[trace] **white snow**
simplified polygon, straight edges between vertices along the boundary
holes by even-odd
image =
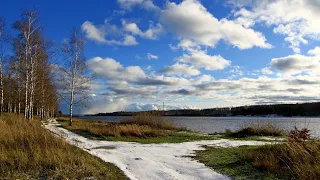
[[[203,164],[193,160],[191,156],[195,156],[195,151],[205,149],[201,146],[206,145],[222,147],[236,147],[244,145],[261,145],[268,144],[268,142],[256,141],[239,141],[222,139],[218,140],[209,140],[193,142],[175,143],[151,144],[142,144],[130,142],[123,142],[103,141],[91,140],[71,132],[61,127],[57,127],[58,123],[53,119],[43,126],[57,135],[62,137],[68,142],[107,162],[111,162],[121,169],[130,179],[148,180],[169,179],[189,180],[222,179],[231,179],[228,177],[218,173]],[[104,147],[114,147],[114,149],[109,149]]]

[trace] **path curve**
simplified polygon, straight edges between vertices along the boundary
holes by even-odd
[[[180,180],[225,180],[230,178],[224,175],[218,173],[203,164],[198,162],[190,157],[195,155],[195,151],[200,150],[204,150],[203,145],[206,145],[222,147],[236,147],[244,145],[263,145],[269,142],[255,141],[239,141],[223,139],[217,140],[208,140],[192,142],[176,143],[150,144],[142,144],[131,142],[123,142],[105,141],[91,140],[60,127],[56,120],[52,119],[45,123],[44,127],[60,137],[64,138],[67,142],[80,148],[95,156],[96,156],[107,162],[113,163],[118,167],[132,180],[161,180],[166,179],[171,180],[175,179]]]

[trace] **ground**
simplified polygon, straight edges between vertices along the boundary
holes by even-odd
[[[194,160],[193,157],[197,151],[204,150],[203,145],[222,147],[236,147],[246,145],[260,145],[269,144],[272,142],[254,141],[240,141],[227,139],[207,140],[189,142],[177,143],[142,144],[133,142],[117,142],[101,140],[92,140],[76,134],[61,127],[59,125],[55,120],[53,120],[44,126],[54,133],[60,135],[70,143],[85,150],[89,153],[100,158],[105,161],[113,163],[117,166],[131,179],[231,179],[227,176],[219,173],[199,162]]]

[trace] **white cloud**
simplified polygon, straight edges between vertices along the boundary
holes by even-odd
[[[130,35],[126,35],[124,38],[123,42],[121,43],[124,45],[130,46],[131,45],[137,45],[138,44],[135,38],[136,37],[134,37]]]
[[[263,48],[270,48],[272,47],[266,40],[262,33],[254,31],[253,29],[246,28],[240,24],[238,24],[235,22],[224,18],[224,19],[219,20],[215,17],[197,0],[186,0],[178,4],[171,2],[167,3],[167,7],[162,11],[160,19],[163,25],[168,29],[176,33],[179,37],[183,39],[195,41],[195,43],[202,45],[213,47],[221,40],[224,40],[232,45],[237,47],[240,49],[247,49],[251,48],[255,46]]]
[[[315,47],[315,48],[308,51],[308,54],[313,55],[320,55],[320,46],[319,46]]]
[[[229,79],[215,79],[209,75],[204,75],[193,78],[186,76],[178,76],[157,75],[157,73],[151,72],[147,75],[139,66],[129,66],[125,67],[113,59],[107,58],[103,59],[98,57],[92,59],[88,61],[88,66],[97,76],[101,80],[106,80],[106,84],[107,88],[104,93],[92,92],[96,94],[95,99],[112,98],[113,100],[105,100],[109,105],[103,105],[103,100],[101,103],[92,103],[99,105],[93,107],[89,112],[101,112],[119,110],[127,110],[131,102],[142,99],[146,102],[156,101],[159,98],[185,104],[195,104],[188,101],[193,98],[200,102],[213,100],[221,106],[240,105],[271,103],[290,103],[320,100],[320,95],[318,91],[320,87],[320,78],[316,73],[320,71],[315,68],[316,64],[314,61],[315,56],[309,56],[305,59],[300,55],[294,55],[286,57],[273,59],[270,67],[265,69],[268,73],[271,67],[283,73],[294,74],[299,74],[294,76],[279,76],[276,78],[272,78],[264,76],[256,78],[242,78],[233,80]],[[147,105],[132,105],[129,109],[142,110],[150,109],[158,107],[152,103]],[[185,74],[191,74],[198,71],[184,72],[184,70],[190,68],[182,65],[185,68],[176,68],[176,72],[180,71]],[[243,73],[240,67],[232,66],[231,72],[237,74]],[[310,70],[311,73],[303,73],[305,69]],[[118,102],[123,102],[123,106]]]
[[[137,35],[143,38],[150,39],[157,39],[160,34],[164,32],[164,30],[161,24],[158,23],[155,27],[151,22],[149,29],[148,29],[144,32],[141,30],[140,29],[136,23],[128,23],[124,20],[122,20],[122,25],[124,28],[124,30],[128,32],[134,34],[132,35]]]
[[[98,96],[93,97],[86,108],[81,109],[81,114],[95,114],[100,113],[113,112],[118,111],[125,110],[129,103],[126,99],[121,98],[117,98],[112,96],[96,95]]]
[[[320,5],[319,1],[313,0],[266,0],[262,1],[248,1],[243,8],[234,13],[235,15],[245,21],[259,23],[263,22],[268,26],[274,26],[273,32],[276,33],[281,34],[286,36],[285,41],[290,43],[289,47],[293,49],[295,53],[300,53],[300,44],[308,44],[308,39],[316,40],[320,40]],[[232,1],[236,4],[238,2]],[[252,26],[255,23],[251,23]]]
[[[126,10],[131,11],[133,7],[138,5],[145,9],[146,10],[158,12],[156,11],[160,11],[160,8],[154,4],[152,0],[117,0],[117,1],[121,8],[122,8]]]
[[[128,105],[126,108],[127,111],[134,111],[132,112],[141,111],[160,110],[163,110],[163,104],[154,104],[138,103],[135,103]],[[191,105],[187,105],[171,104],[169,105],[165,104],[164,109],[165,110],[169,110],[186,109],[195,109],[196,107]]]
[[[320,72],[320,56],[306,56],[297,54],[295,55],[291,55],[286,57],[276,58],[272,59],[271,64],[272,67],[277,69],[285,74],[293,75],[295,74],[304,73],[302,72],[308,73],[319,74]]]
[[[85,21],[82,25],[81,27],[83,32],[85,32],[87,38],[98,42],[104,43],[106,42],[105,37],[106,33],[105,32],[102,28],[97,28],[97,27],[93,25],[93,23],[89,21]]]
[[[107,58],[95,57],[95,58],[88,60],[87,63],[88,67],[96,74],[96,76],[108,79],[115,80],[122,80],[132,82],[138,81],[139,79],[147,77],[147,76],[142,69],[138,66],[132,66],[124,67],[118,62],[111,58]]]
[[[271,67],[266,67],[262,69],[261,72],[261,73],[265,75],[269,75],[273,74],[273,71],[269,68]]]
[[[185,54],[184,55],[177,58],[177,61],[181,61],[180,62],[193,64],[196,68],[203,68],[206,70],[219,70],[223,69],[231,64],[231,61],[225,59],[219,55],[216,55],[212,56],[207,54],[203,51],[194,51],[196,52],[192,52],[191,55]]]
[[[160,58],[156,55],[154,55],[150,53],[149,54],[148,52],[147,57],[149,60],[156,59]]]
[[[108,44],[122,45],[129,46],[136,45],[138,44],[136,40],[133,36],[126,34],[123,33],[117,26],[109,24],[110,23],[106,20],[104,24],[102,25],[95,26],[92,22],[88,21],[86,21],[82,24],[81,28],[84,33],[86,38],[94,41],[99,43]],[[108,37],[112,37],[112,38],[116,37],[120,37],[119,40],[111,39],[107,39]]]
[[[189,75],[193,76],[198,75],[201,73],[198,69],[193,66],[188,66],[190,65],[177,63],[164,69],[161,71],[163,72],[170,75],[184,75],[191,76]]]

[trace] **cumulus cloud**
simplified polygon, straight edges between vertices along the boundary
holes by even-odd
[[[134,103],[129,105],[128,105],[126,109],[128,111],[134,111],[132,112],[141,111],[160,110],[163,110],[163,105],[161,104],[152,104],[138,103]],[[197,107],[190,105],[185,105],[173,104],[169,104],[171,105],[166,105],[164,106],[164,110],[169,110],[186,109],[194,109]]]
[[[274,73],[271,69],[270,67],[266,67],[262,69],[261,68],[261,73],[265,75],[270,75]]]
[[[153,11],[157,12],[160,11],[160,8],[154,4],[152,0],[117,0],[117,1],[121,8],[122,8],[129,11],[135,6],[136,6],[140,5],[139,6],[146,10]]]
[[[173,65],[163,69],[161,72],[171,75],[181,75],[192,76],[199,75],[201,73],[198,69],[193,66],[190,66],[186,64],[177,63]]]
[[[224,18],[219,20],[215,17],[197,0],[186,0],[178,4],[172,2],[168,2],[166,8],[162,12],[160,18],[161,21],[164,26],[171,31],[177,34],[180,38],[194,41],[198,44],[213,47],[221,40],[224,40],[232,45],[237,47],[240,49],[247,49],[251,48],[255,46],[263,48],[271,48],[272,46],[266,42],[266,39],[262,33],[252,30],[254,29],[247,28],[233,21]]]
[[[296,102],[315,101],[320,99],[320,94],[316,91],[319,87],[320,83],[320,78],[316,76],[304,76],[300,75],[295,77],[290,76],[288,77],[271,78],[267,77],[251,78],[242,78],[238,80],[225,80],[223,79],[207,82],[194,86],[194,89],[184,89],[182,88],[175,91],[170,91],[169,93],[182,96],[196,96],[207,100],[209,99],[213,99],[226,101],[230,101],[229,104],[230,105],[235,102],[242,104],[240,105],[249,104],[256,104],[272,102],[275,103],[289,103]]]
[[[101,112],[119,110],[149,110],[158,108],[155,104],[143,105],[140,104],[130,105],[132,101],[138,100],[142,100],[150,102],[155,101],[160,98],[166,100],[176,101],[185,104],[197,104],[188,101],[194,98],[200,101],[214,101],[219,103],[219,106],[256,104],[273,103],[290,103],[312,101],[320,99],[320,95],[318,90],[320,87],[320,77],[314,73],[318,72],[312,65],[316,63],[310,63],[307,67],[313,70],[310,74],[296,73],[301,71],[299,66],[304,64],[297,60],[291,60],[302,58],[293,54],[289,61],[283,60],[287,57],[273,59],[273,68],[284,73],[297,74],[294,76],[280,76],[273,78],[263,76],[256,78],[248,78],[244,77],[239,79],[215,79],[209,75],[195,76],[194,78],[160,75],[153,73],[147,74],[140,68],[136,66],[124,66],[115,60],[108,58],[94,58],[88,61],[89,68],[97,74],[100,79],[106,80],[107,89],[102,93],[96,93],[95,99],[112,98],[113,101],[109,100],[104,100],[105,104],[94,103],[92,110],[89,112]],[[239,68],[231,68],[233,72],[238,73]],[[303,61],[308,61],[313,62],[313,59],[303,59]]]
[[[307,44],[309,39],[317,40],[320,39],[320,21],[319,17],[320,7],[318,1],[312,0],[294,0],[290,1],[286,0],[265,0],[263,1],[252,1],[242,2],[243,4],[242,8],[235,12],[235,16],[240,18],[240,20],[249,22],[253,22],[251,26],[257,23],[264,23],[268,26],[274,26],[273,32],[276,33],[286,36],[284,40],[290,43],[289,47],[292,48],[295,53],[300,53],[300,44]],[[236,1],[238,0],[230,0],[235,4],[239,5],[242,4]]]
[[[105,37],[106,33],[103,28],[104,27],[97,28],[93,23],[89,21],[85,21],[82,25],[81,27],[83,32],[85,33],[87,38],[98,42],[104,43],[106,42]]]
[[[160,24],[158,23],[155,27],[152,22],[151,25],[150,23],[149,29],[143,32],[138,26],[136,23],[128,23],[124,20],[122,20],[122,25],[124,28],[124,30],[128,32],[134,34],[132,35],[137,35],[143,38],[149,39],[153,39],[153,40],[158,38],[158,36],[164,32],[163,26]]]
[[[156,59],[160,58],[156,55],[154,55],[150,53],[149,54],[148,52],[147,57],[149,60]]]
[[[85,37],[90,40],[103,44],[109,44],[129,46],[136,45],[138,44],[135,37],[136,36],[147,39],[156,40],[164,31],[163,26],[159,23],[155,25],[151,22],[148,29],[144,31],[141,30],[136,23],[128,23],[124,20],[121,19],[122,27],[118,27],[115,25],[110,24],[108,20],[105,20],[104,24],[100,25],[96,25],[90,21],[86,21],[82,24],[81,28],[84,33]]]
[[[135,82],[139,79],[147,77],[147,76],[142,69],[138,66],[133,66],[123,67],[120,63],[115,60],[111,58],[106,58],[96,57],[87,61],[87,64],[90,69],[94,72],[96,76],[107,79],[118,80],[123,80],[131,82]]]
[[[196,51],[189,54],[184,54],[184,55],[177,58],[177,62],[178,61],[185,63],[189,63],[193,65],[197,68],[203,68],[206,70],[219,70],[223,69],[231,64],[231,61],[225,59],[221,56],[220,55],[216,55],[212,56],[207,54],[203,51]]]
[[[319,46],[315,47],[315,48],[308,51],[308,54],[313,55],[320,55],[320,46]]]
[[[133,36],[126,34],[122,33],[122,32],[117,26],[113,25],[112,25],[107,21],[102,25],[97,25],[99,26],[94,25],[91,21],[86,21],[82,24],[81,28],[84,33],[86,38],[90,40],[92,40],[98,43],[107,44],[123,45],[127,46],[136,45],[138,44],[136,40]],[[119,37],[119,39],[118,40],[112,39],[108,39],[108,37]]]
[[[285,57],[277,58],[273,58],[271,62],[271,66],[276,69],[285,74],[293,75],[295,74],[304,73],[302,72],[310,73],[319,74],[320,70],[320,56],[307,56],[296,54],[297,55],[292,55]]]
[[[86,108],[81,108],[80,111],[81,114],[93,114],[109,112],[113,112],[118,111],[125,110],[129,103],[126,99],[109,96],[100,95],[96,95],[98,96],[93,97]]]
[[[110,96],[105,96],[101,95],[96,97],[90,102],[90,106],[87,108],[80,109],[80,113],[83,114],[93,114],[110,112],[123,111],[137,112],[142,111],[159,110],[163,110],[163,104],[149,103],[130,103],[126,100],[122,98],[118,98]],[[196,106],[192,105],[172,104],[165,104],[164,109],[167,110],[188,109],[196,109]]]

